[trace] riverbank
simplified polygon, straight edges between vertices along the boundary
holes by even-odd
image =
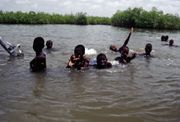
[[[120,27],[126,27],[128,28],[133,27],[137,28],[154,29],[178,30],[180,30],[180,17],[177,15],[168,14],[164,14],[163,11],[157,10],[159,9],[154,8],[153,7],[151,11],[147,11],[142,8],[129,8],[129,9],[122,11],[118,11],[111,17],[101,17],[89,16],[88,17],[86,13],[80,12],[75,14],[71,14],[63,15],[55,13],[51,14],[42,12],[36,12],[32,11],[28,12],[20,12],[22,11],[14,12],[6,12],[0,11],[0,24],[65,24],[86,25],[110,25]]]

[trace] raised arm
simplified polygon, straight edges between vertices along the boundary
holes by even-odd
[[[133,27],[132,27],[128,36],[124,43],[119,49],[118,52],[119,50],[120,54],[123,48],[124,46],[125,48],[128,43],[131,35],[131,34],[133,31]]]
[[[126,46],[128,43],[131,36],[131,34],[133,31],[133,27],[132,27],[128,36],[123,45],[124,46]]]

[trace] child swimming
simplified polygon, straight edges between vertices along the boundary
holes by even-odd
[[[178,45],[174,45],[174,40],[172,38],[169,42],[169,44],[163,44],[161,45],[172,47],[180,47]]]
[[[129,55],[129,48],[126,46],[122,48],[121,52],[121,56],[120,57],[116,57],[115,60],[122,64],[126,64],[130,63],[130,61],[136,57],[136,53],[131,53],[133,54]]]
[[[164,42],[168,41],[169,36],[167,34],[166,36],[162,35],[161,37],[161,41],[166,41]]]
[[[108,61],[108,60],[105,54],[103,53],[99,53],[101,54],[97,55],[96,59],[97,63],[95,66],[95,68],[100,69],[104,69],[113,67],[111,66],[113,65],[109,62]]]
[[[136,54],[140,56],[142,56],[151,57],[152,55],[151,56],[152,48],[152,44],[151,43],[147,43],[144,49],[145,52],[137,52]]]
[[[77,45],[74,50],[74,53],[70,58],[67,64],[66,68],[71,68],[75,69],[80,70],[83,68],[85,68],[89,66],[89,59],[85,57],[84,53],[85,55],[85,47],[84,46],[80,44],[81,45]]]
[[[52,40],[48,40],[47,42],[46,40],[46,45],[47,49],[52,49],[53,45],[53,41]]]
[[[117,48],[115,45],[110,45],[109,49],[114,52],[120,52],[121,54],[121,52],[123,48],[123,47],[127,46],[128,43],[132,33],[134,29],[132,28],[134,27],[132,27],[127,38],[126,39],[123,45],[118,49]]]

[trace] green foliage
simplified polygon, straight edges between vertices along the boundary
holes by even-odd
[[[53,14],[48,14],[43,12],[39,12],[37,13],[33,11],[31,11],[26,13],[20,12],[22,11],[14,12],[6,12],[0,11],[0,24],[76,24],[80,25],[95,24],[105,24],[105,25],[109,24],[109,25],[111,24],[110,19],[111,18],[103,17],[87,17],[86,14],[81,12],[74,15],[72,14],[67,15]]]
[[[86,13],[80,12],[74,15],[74,14],[63,15],[52,13],[54,14],[49,14],[42,12],[36,12],[32,11],[28,12],[23,12],[19,11],[15,12],[6,12],[0,11],[0,24],[72,24],[85,25],[89,24],[94,25],[98,24],[105,25],[110,25],[122,27],[132,27],[141,28],[162,29],[180,29],[180,18],[178,15],[166,14],[162,13],[164,12],[157,10],[154,6],[151,11],[147,11],[142,8],[132,8],[134,9],[128,8],[127,10],[123,11],[119,11],[119,10],[114,14],[112,18],[104,17],[86,16]]]
[[[146,28],[157,29],[180,29],[180,17],[173,15],[169,14],[165,14],[161,11],[158,11],[154,6],[151,11],[147,11],[142,8],[136,8],[132,9],[130,8],[124,11],[118,11],[115,13],[111,19],[112,23],[113,26],[126,27]]]
[[[88,24],[94,25],[98,24],[103,25],[111,25],[111,19],[107,17],[99,17],[89,16],[88,18],[87,16]]]
[[[74,24],[83,25],[87,25],[87,20],[86,13],[85,13],[79,12],[81,13],[77,13],[75,18],[76,22],[75,20],[76,23]]]

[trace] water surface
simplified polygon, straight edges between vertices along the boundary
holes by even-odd
[[[112,69],[102,70],[98,70],[91,68],[87,70],[79,71],[73,71],[66,69],[66,63],[73,52],[73,48],[78,44],[84,44],[89,49],[94,49],[99,53],[105,53],[110,61],[120,54],[111,53],[108,49],[110,44],[122,45],[128,34],[129,29],[110,27],[112,26],[87,26],[65,25],[0,25],[0,35],[5,40],[16,44],[21,43],[25,56],[21,58],[11,58],[0,46],[0,121],[3,122],[85,122],[108,122],[112,121],[135,122],[180,122],[180,102],[180,48],[171,48],[167,46],[163,46],[160,40],[161,34],[168,34],[170,38],[174,39],[176,44],[180,46],[180,32],[176,31],[135,30],[131,37],[129,44],[130,49],[136,50],[143,49],[146,43],[152,43],[154,52],[153,53],[155,58],[147,59],[143,57],[138,57],[129,64],[125,66],[121,65],[115,65]],[[29,69],[29,62],[34,58],[35,54],[32,48],[33,39],[38,36],[42,36],[46,40],[53,39],[55,51],[47,52],[47,71],[44,73],[32,73]],[[90,57],[95,59],[96,55],[90,55]]]

